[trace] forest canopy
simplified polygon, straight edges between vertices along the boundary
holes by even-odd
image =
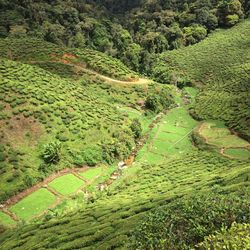
[[[170,0],[166,1],[160,0],[135,1],[115,0],[90,0],[78,1],[74,0],[66,1],[59,0],[55,1],[47,0],[40,1],[32,0],[12,1],[0,0],[0,37],[12,36],[17,37],[29,35],[38,37],[57,44],[72,47],[89,47],[104,52],[121,60],[131,68],[142,72],[148,74],[152,62],[155,54],[193,44],[202,40],[212,31],[218,27],[226,28],[235,25],[239,20],[248,16],[250,4],[248,0],[187,0],[183,2],[182,0]]]

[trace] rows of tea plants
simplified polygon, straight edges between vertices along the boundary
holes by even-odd
[[[237,131],[246,138],[249,138],[250,134],[248,120],[250,113],[249,114],[250,87],[249,83],[250,70],[249,61],[250,57],[249,50],[249,42],[250,32],[249,28],[250,20],[245,20],[231,29],[227,30],[220,30],[213,33],[205,40],[198,44],[181,49],[167,52],[162,54],[155,66],[155,69],[161,67],[172,74],[176,77],[187,79],[197,85],[202,90],[198,95],[196,99],[196,103],[192,111],[193,115],[201,119],[219,119],[224,120],[229,127]]]
[[[146,98],[148,91],[154,88],[139,86],[117,87],[97,81],[93,83],[89,83],[84,80],[79,81],[67,80],[36,67],[7,60],[1,58],[0,69],[1,78],[0,87],[0,133],[2,145],[0,149],[1,177],[0,200],[3,200],[31,185],[43,177],[40,168],[50,173],[51,169],[47,166],[40,166],[43,162],[40,156],[45,144],[55,141],[62,142],[62,160],[52,169],[56,170],[73,165],[84,165],[84,157],[80,157],[85,149],[94,146],[93,150],[100,152],[104,144],[120,143],[121,154],[117,158],[125,157],[124,151],[127,155],[134,144],[133,136],[129,127],[131,120],[125,113],[120,111],[117,107],[131,105],[138,106],[136,101]],[[128,149],[121,144],[124,139],[127,143]],[[100,156],[95,157],[100,160]]]
[[[118,79],[128,81],[136,80],[138,77],[136,73],[128,68],[120,61],[106,55],[106,54],[89,49],[71,49],[64,47],[58,47],[57,45],[32,37],[25,38],[12,38],[0,39],[0,57],[6,57],[11,60],[19,60],[23,62],[37,65],[40,67],[64,77],[72,77],[79,76],[79,72],[71,65],[80,65],[93,70],[101,74],[109,76]]]
[[[85,205],[83,209],[61,217],[47,217],[41,222],[25,225],[13,231],[7,231],[0,236],[0,243],[3,250],[19,248],[24,249],[31,249],[35,248],[42,249],[103,249],[120,248],[127,244],[128,240],[134,229],[143,219],[146,213],[153,209],[174,204],[177,198],[194,193],[201,193],[205,192],[207,194],[211,191],[227,194],[249,186],[249,164],[238,160],[231,160],[209,153],[204,153],[201,152],[192,154],[181,159],[170,160],[158,165],[137,164],[124,172],[121,178],[112,184],[98,199],[94,199]],[[216,226],[218,230],[222,225],[218,222]],[[212,229],[206,228],[209,232],[210,234]],[[208,208],[212,210],[212,206],[208,206]],[[173,209],[172,213],[173,217],[175,213]],[[19,237],[15,237],[18,232]],[[208,210],[205,214],[209,214]]]

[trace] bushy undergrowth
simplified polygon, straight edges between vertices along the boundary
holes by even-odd
[[[207,250],[211,249],[211,248],[215,250],[230,249],[238,249],[245,250],[249,249],[250,245],[250,224],[243,224],[233,223],[231,227],[229,228],[225,226],[219,231],[214,234],[204,238],[206,239],[201,243],[197,245],[197,248],[201,250]]]
[[[159,210],[151,212],[143,221],[133,233],[132,239],[134,243],[129,247],[132,249],[183,249],[189,249],[193,247],[205,237],[213,233],[218,230],[223,226],[229,227],[234,222],[242,223],[249,222],[250,217],[249,202],[249,195],[246,193],[239,196],[237,195],[228,195],[228,196],[206,193],[208,194],[198,195],[190,197],[182,198]]]

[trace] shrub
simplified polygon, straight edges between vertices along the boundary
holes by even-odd
[[[34,185],[36,181],[33,177],[29,175],[25,175],[23,181],[25,185],[25,186],[30,187]]]
[[[226,21],[226,25],[230,27],[235,25],[235,24],[239,22],[239,16],[236,14],[232,14],[234,15],[230,15],[226,16],[225,23]]]
[[[238,249],[245,250],[249,249],[250,245],[250,224],[241,224],[233,223],[230,229],[223,227],[220,232],[217,232],[216,234],[209,236],[205,238],[204,242],[201,243],[197,245],[198,248],[202,250],[215,249],[215,250],[230,249]]]
[[[185,87],[192,87],[192,82],[187,78],[180,78],[177,83],[177,87],[181,89],[183,89]]]
[[[134,138],[137,139],[141,136],[142,132],[142,127],[140,121],[137,119],[133,119],[132,123],[131,123],[130,127],[134,135]]]
[[[170,94],[168,89],[164,89],[163,87],[163,89],[150,95],[146,98],[145,104],[146,108],[147,108],[157,113],[162,111],[163,110],[168,108],[174,103],[172,95]]]
[[[151,110],[157,113],[158,112],[162,110],[161,102],[160,101],[160,97],[156,94],[151,94],[153,95],[149,95],[146,100],[145,103],[146,108]]]
[[[54,164],[59,162],[60,158],[61,144],[60,142],[53,142],[44,146],[44,149],[41,155],[41,156],[45,163],[54,163]]]
[[[100,147],[96,146],[91,146],[93,147],[90,147],[83,151],[82,156],[83,160],[84,158],[85,163],[89,165],[90,166],[94,166],[101,162],[102,160],[102,151]]]
[[[249,210],[250,200],[247,192],[240,195],[231,194],[226,196],[213,193],[198,195],[194,195],[190,197],[182,198],[169,204],[161,209],[157,209],[147,215],[147,216],[141,223],[133,233],[132,240],[131,249],[189,249],[193,247],[204,239],[204,237],[214,233],[215,231],[220,229],[222,225],[229,226],[234,222],[243,223],[248,222],[250,218]]]
[[[116,160],[123,160],[127,158],[131,152],[134,146],[134,141],[130,132],[128,131],[124,131],[122,132],[117,132],[113,133],[113,140],[111,141],[107,141],[103,142],[102,146],[103,156],[103,160],[107,162],[109,164],[113,163]]]

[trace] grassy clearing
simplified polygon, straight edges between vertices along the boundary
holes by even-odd
[[[188,113],[187,108],[181,107],[170,110],[166,115],[164,115],[159,125],[153,130],[148,142],[139,154],[137,160],[145,162],[153,163],[153,161],[160,162],[164,161],[164,159],[178,156],[187,154],[195,150],[190,139],[190,134],[197,124],[197,122],[193,119],[192,119]]]
[[[13,219],[6,214],[0,211],[0,225],[8,226],[15,225],[16,223]]]
[[[46,189],[42,188],[38,190],[29,195],[14,205],[10,208],[10,211],[16,214],[19,219],[24,220],[28,220],[35,216],[40,214],[46,210],[48,209],[48,207],[52,205],[56,200],[55,196],[50,192]]]
[[[103,167],[94,167],[96,168],[91,168],[86,171],[82,173],[79,174],[84,177],[86,180],[90,180],[96,177],[102,173],[104,172],[104,171]]]
[[[249,159],[250,157],[250,151],[248,149],[238,148],[229,148],[225,150],[224,153],[224,154],[229,156],[232,157],[242,159]]]
[[[200,126],[198,133],[205,139],[207,144],[212,145],[220,149],[223,148],[227,149],[232,148],[242,148],[249,147],[249,143],[236,135],[232,134],[229,129],[224,126],[223,123],[215,121],[210,121],[206,122],[203,122]],[[231,155],[237,157],[237,152],[239,152],[239,158],[242,158],[241,154],[245,152],[243,148],[243,151],[239,150],[228,151],[232,152]]]
[[[55,179],[47,185],[50,187],[54,189],[59,193],[63,195],[69,195],[77,191],[84,183],[85,182],[81,180],[72,174],[66,174],[66,175],[59,177]]]

